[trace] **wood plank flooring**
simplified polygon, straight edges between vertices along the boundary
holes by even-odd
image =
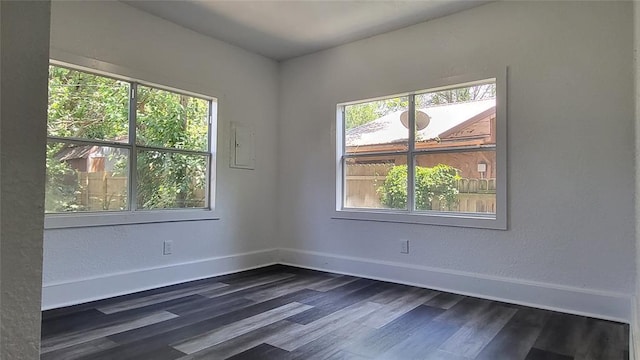
[[[116,360],[139,359],[160,360],[187,359],[275,359],[280,360],[309,359],[336,359],[523,360],[625,360],[629,358],[628,325],[379,281],[277,265],[250,271],[187,283],[80,305],[43,312],[41,360],[106,359]]]

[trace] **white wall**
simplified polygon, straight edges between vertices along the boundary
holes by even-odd
[[[48,308],[192,279],[269,263],[275,260],[275,251],[262,251],[272,248],[276,233],[276,213],[272,209],[276,202],[278,87],[278,63],[193,32],[115,1],[95,2],[75,2],[55,1],[52,6],[51,46],[52,58],[72,62],[77,59],[91,60],[90,64],[139,79],[213,96],[218,98],[218,121],[217,208],[221,220],[54,230],[45,230],[43,307]],[[229,169],[228,164],[229,124],[232,120],[255,125],[256,169],[252,171]],[[174,255],[162,256],[163,240],[174,240]]]
[[[635,176],[636,180],[635,189],[635,205],[636,213],[640,208],[640,182],[637,180],[640,179],[640,148],[640,3],[633,1],[634,43],[634,82],[635,104]],[[640,267],[640,221],[636,218],[635,224],[636,228],[636,283],[633,306],[633,315],[631,323],[632,346],[631,351],[635,353],[634,349],[640,349],[640,275],[639,271]]]
[[[46,1],[30,2],[2,1],[0,20],[1,33],[0,40],[0,100],[1,104],[0,119],[0,240],[0,359],[39,359],[40,331],[40,313],[44,192],[44,178],[47,90],[46,86],[49,45],[49,17],[50,3]]]
[[[94,65],[145,80],[215,96],[219,99],[217,206],[221,220],[144,225],[133,225],[45,231],[44,304],[45,308],[203,277],[276,261],[424,285],[628,321],[631,296],[635,293],[634,202],[634,118],[631,3],[500,2],[293,60],[281,64],[200,35],[117,2],[54,2],[52,9],[51,56],[60,60],[95,59]],[[423,88],[432,79],[473,72],[494,66],[509,67],[509,231],[500,231],[341,220],[333,220],[332,130],[336,103]],[[234,170],[227,167],[229,121],[249,122],[256,126],[256,171]],[[411,239],[411,255],[399,255],[397,239]],[[175,240],[173,256],[161,256],[163,240]]]
[[[425,23],[292,60],[281,65],[279,214],[281,255],[283,262],[426,285],[569,311],[628,321],[635,277],[634,212],[634,126],[632,10],[631,2],[497,2]],[[332,124],[335,120],[335,103],[422,89],[429,80],[479,71],[496,66],[509,67],[508,88],[508,154],[509,230],[500,231],[331,219],[333,200]],[[398,238],[411,240],[411,255],[399,254]]]

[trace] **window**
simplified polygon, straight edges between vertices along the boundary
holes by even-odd
[[[216,104],[212,99],[160,88],[132,81],[126,81],[51,64],[49,71],[48,138],[46,166],[45,212],[49,214],[127,212],[174,209],[211,209],[212,180],[212,120]]]
[[[338,104],[338,115],[337,158],[337,218],[344,218],[506,229],[506,133],[503,79],[493,77],[449,85],[433,89],[373,100]]]

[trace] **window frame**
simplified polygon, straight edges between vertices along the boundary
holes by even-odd
[[[136,224],[166,222],[208,220],[215,220],[219,219],[215,212],[216,169],[217,125],[218,98],[141,80],[126,76],[122,76],[105,71],[51,59],[49,65],[59,67],[125,82],[129,84],[128,109],[128,142],[70,137],[47,136],[47,142],[66,143],[85,145],[104,146],[125,149],[130,153],[127,167],[128,173],[127,196],[128,210],[120,210],[45,213],[45,229],[51,229],[85,227]],[[140,145],[137,141],[137,91],[138,85],[204,100],[208,102],[208,113],[207,150],[196,150],[173,148],[158,146]],[[137,209],[137,157],[139,151],[156,151],[168,153],[203,156],[207,158],[207,163],[205,197],[206,207],[199,208]]]
[[[334,138],[335,202],[332,218],[338,219],[417,224],[506,230],[508,225],[507,210],[507,75],[507,68],[497,70],[492,70],[428,81],[424,90],[413,91],[360,100],[337,103],[336,108],[335,134]],[[495,78],[496,93],[496,214],[480,214],[414,210],[414,170],[416,156],[432,153],[441,153],[445,151],[456,151],[450,149],[434,151],[415,150],[415,107],[415,95],[471,85]],[[393,98],[401,96],[409,96],[409,131],[407,151],[347,154],[345,140],[346,131],[344,110],[345,106],[378,100]],[[400,155],[407,156],[408,185],[407,192],[407,209],[385,209],[345,207],[345,159],[356,157],[379,156],[384,155]]]

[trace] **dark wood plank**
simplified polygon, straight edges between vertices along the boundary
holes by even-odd
[[[541,334],[534,345],[534,347],[540,350],[545,350],[552,353],[573,357],[575,355],[587,326],[589,319],[585,317],[559,313],[552,313]]]
[[[41,333],[43,338],[47,338],[55,336],[62,333],[85,328],[92,324],[102,324],[108,316],[95,309],[85,309],[63,315],[54,318],[42,319]]]
[[[593,319],[589,319],[586,332],[582,338],[573,360],[613,360],[622,358],[626,349],[621,345],[625,344],[624,338],[625,336],[623,328],[613,323],[606,321],[601,321]]]
[[[368,334],[372,329],[366,327],[356,322],[353,322],[345,326],[340,327],[312,341],[293,350],[288,358],[283,360],[322,360],[333,357],[336,352],[340,352],[345,345]]]
[[[520,360],[629,360],[629,327],[625,324],[560,313],[385,282],[286,266],[271,266],[266,268],[195,281],[44,312],[42,324],[42,360],[161,360],[228,359],[328,360],[345,359]]]
[[[460,327],[450,323],[434,320],[418,327],[414,332],[405,339],[398,342],[388,349],[375,358],[381,360],[392,359],[424,359],[427,355],[436,352],[438,347],[460,329]]]
[[[451,323],[455,325],[461,326],[468,322],[481,316],[490,306],[492,302],[488,300],[466,297],[447,310],[442,312],[437,319],[438,320]]]
[[[110,339],[120,344],[125,344],[131,342],[166,333],[172,330],[183,328],[199,322],[217,318],[218,317],[245,308],[255,303],[245,299],[233,299],[223,303],[211,303],[207,305],[202,304],[197,311],[183,315],[171,320],[137,329],[134,329],[109,336]]]
[[[532,348],[525,359],[526,360],[573,360],[573,357],[555,353],[535,348]]]
[[[219,344],[245,334],[251,331],[256,330],[287,318],[295,314],[303,311],[309,308],[309,305],[293,302],[284,305],[226,325],[211,331],[202,333],[196,336],[171,345],[175,348],[187,354],[191,354]]]
[[[274,323],[249,332],[218,344],[181,358],[180,360],[194,360],[217,359],[225,359],[248,350],[261,344],[277,334],[284,332],[290,331],[294,328],[300,328],[299,324],[289,322],[285,320],[281,320]],[[280,360],[286,360],[284,358]]]
[[[352,276],[348,276],[344,275],[346,276],[341,276],[329,279],[325,281],[316,284],[312,284],[306,288],[313,290],[325,292],[345,285],[355,281],[360,280],[357,278]]]
[[[162,345],[176,343],[222,327],[227,325],[287,304],[317,293],[316,291],[308,290],[301,290],[275,299],[256,304],[237,310],[233,311],[214,317],[205,319],[199,318],[197,320],[193,318],[194,313],[185,318],[190,321],[181,322],[179,326],[168,326],[169,330],[163,331],[157,328],[150,337],[145,329],[141,329],[137,336],[129,338],[126,343],[122,344],[115,348],[105,351],[95,353],[92,358],[87,356],[86,360],[119,359],[117,360],[138,359],[144,359],[149,348],[155,348]],[[184,318],[175,319],[176,323]],[[171,325],[171,321],[166,324]]]
[[[258,359],[265,360],[281,360],[287,357],[288,352],[268,344],[260,344],[260,345],[229,358],[229,360],[254,360]]]
[[[514,316],[505,326],[481,352],[475,360],[520,359],[524,359],[540,334],[545,323],[550,315],[548,311],[535,309],[526,308],[518,310]]]
[[[369,360],[370,358],[361,355],[355,354],[345,350],[338,350],[324,359],[322,360]]]
[[[478,317],[474,318],[465,324],[444,343],[440,346],[440,350],[467,358],[475,359],[480,352],[494,337],[514,315],[517,310],[513,308],[505,307],[493,303],[486,311],[480,313]]]
[[[399,342],[403,340],[415,332],[419,328],[432,320],[443,312],[444,310],[421,305],[379,329],[372,331],[369,335],[345,348],[348,352],[367,357],[374,357],[387,351]]]
[[[285,333],[278,337],[267,342],[273,345],[284,349],[288,351],[292,351],[321,337],[366,316],[369,316],[383,305],[369,302],[359,302],[335,312],[307,325],[303,325],[303,327],[297,331]]]
[[[98,351],[103,351],[117,346],[117,344],[105,337],[102,337],[97,339],[85,342],[75,345],[44,353],[40,357],[41,360],[74,360],[91,354]]]
[[[332,297],[330,302],[323,301],[321,305],[317,305],[306,311],[288,319],[290,321],[302,324],[308,324],[352,305],[365,300],[381,291],[385,288],[385,284],[374,284],[340,297]]]
[[[448,309],[455,305],[462,300],[465,296],[449,293],[445,293],[443,292],[424,304],[426,305],[443,309]]]
[[[336,299],[341,298],[348,295],[376,284],[380,284],[373,280],[367,279],[358,279],[360,280],[353,281],[337,287],[325,292],[320,292],[318,296],[306,299],[304,303],[315,307],[319,307],[330,306],[332,302]]]
[[[422,289],[415,289],[415,288],[406,292],[400,297],[383,306],[374,316],[363,319],[362,324],[365,326],[372,328],[380,328],[411,310],[421,305],[438,294],[438,292]]]

